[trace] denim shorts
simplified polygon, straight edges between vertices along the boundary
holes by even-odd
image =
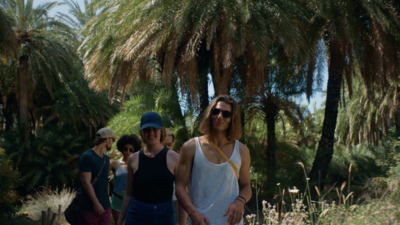
[[[174,214],[174,210],[172,200],[163,203],[155,204],[150,204],[141,202],[136,200],[137,199],[132,198],[129,204],[125,225],[175,225],[176,223]]]

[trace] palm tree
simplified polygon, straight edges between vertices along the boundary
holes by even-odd
[[[356,71],[360,71],[366,85],[370,94],[375,90],[381,89],[388,85],[388,81],[392,80],[398,82],[399,78],[398,76],[400,67],[398,66],[399,56],[399,30],[400,26],[399,9],[399,5],[394,1],[316,1],[315,10],[319,12],[321,16],[325,18],[327,22],[323,30],[323,36],[327,49],[327,56],[329,59],[327,92],[324,122],[316,156],[310,175],[311,179],[315,182],[320,182],[319,185],[323,187],[329,163],[333,155],[334,136],[337,120],[338,110],[342,83],[345,79],[349,88],[349,95],[352,96],[351,81],[351,77]]]
[[[92,1],[84,0],[84,8],[82,9],[78,1],[72,0],[64,0],[62,4],[67,5],[69,9],[68,13],[58,12],[57,16],[63,21],[70,26],[77,36],[77,40],[74,40],[74,45],[78,48],[84,38],[84,34],[82,33],[84,25],[88,23],[88,21],[95,17],[99,10],[106,10],[104,9],[99,9],[95,6],[97,1]]]
[[[266,157],[267,181],[264,187],[266,189],[272,191],[276,183],[276,147],[277,139],[276,130],[276,126],[279,119],[280,112],[285,115],[291,125],[299,132],[302,137],[304,133],[301,124],[303,120],[303,113],[301,107],[293,99],[307,93],[309,75],[307,65],[299,68],[293,60],[281,53],[282,48],[279,44],[273,49],[271,49],[269,54],[270,62],[267,66],[268,78],[264,85],[260,90],[259,94],[255,96],[253,100],[244,97],[245,101],[250,101],[250,108],[261,113],[267,125],[267,141],[264,153]],[[251,119],[252,113],[248,113],[248,115]],[[314,76],[319,74],[315,73]]]
[[[16,50],[17,46],[15,35],[12,28],[10,19],[0,7],[0,58],[2,66],[0,68],[0,75],[7,74],[13,74],[13,71],[10,71],[6,65],[11,64],[13,60],[7,60],[8,57],[13,59],[17,54]],[[0,93],[0,104],[3,104],[2,111],[3,116],[2,120],[7,122],[5,128],[7,131],[11,126],[12,116],[12,112],[11,107],[6,107],[12,104],[13,99],[15,99],[15,95],[11,94],[12,85],[13,81],[10,79],[8,79],[4,76],[0,76],[0,86],[2,87]]]
[[[274,2],[257,0],[247,1],[229,1],[225,0],[213,1],[173,1],[169,0],[155,1],[119,1],[106,6],[109,10],[100,15],[86,26],[85,32],[87,36],[80,48],[82,54],[87,65],[86,72],[88,77],[92,84],[100,89],[109,88],[110,98],[114,97],[117,89],[123,90],[136,79],[148,79],[153,73],[154,67],[150,66],[154,59],[160,64],[161,76],[167,85],[171,83],[172,74],[177,73],[182,90],[187,90],[194,99],[198,96],[197,91],[204,90],[200,95],[201,108],[208,104],[207,83],[207,75],[211,74],[216,94],[229,93],[230,85],[234,71],[239,72],[249,93],[256,93],[257,89],[268,79],[265,66],[268,61],[268,51],[272,44],[279,42],[290,47],[283,50],[285,54],[292,55],[299,50],[301,43],[307,41],[301,37],[292,35],[300,32],[297,24],[304,23],[306,19],[304,9],[299,3],[283,1]]]
[[[397,92],[397,85],[392,85],[386,88],[384,93],[377,92],[374,97],[368,96],[365,86],[362,82],[361,78],[356,77],[355,81],[353,84],[353,97],[344,105],[340,109],[338,117],[338,122],[336,130],[336,135],[338,138],[337,144],[344,144],[348,147],[353,144],[358,144],[364,142],[372,143],[376,145],[383,136],[388,134],[390,129],[395,123],[395,115],[399,110]]]
[[[48,11],[57,4],[53,1],[33,8],[33,0],[1,0],[0,5],[9,18],[16,37],[15,41],[18,45],[15,50],[18,54],[18,61],[12,65],[17,65],[18,76],[16,89],[18,90],[19,114],[19,123],[24,131],[24,138],[29,144],[29,136],[31,128],[29,121],[33,121],[38,118],[32,115],[33,103],[33,92],[36,85],[42,84],[50,95],[55,92],[60,83],[59,75],[63,76],[67,80],[70,75],[78,72],[74,63],[79,63],[78,59],[72,47],[61,42],[60,41],[72,38],[74,37],[65,24],[55,21],[47,16]]]
[[[15,53],[16,45],[17,45],[15,35],[12,29],[11,24],[10,18],[6,15],[2,9],[0,7],[0,57],[15,56],[16,52]]]

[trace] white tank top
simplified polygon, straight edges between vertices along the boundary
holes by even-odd
[[[193,204],[198,211],[207,217],[211,224],[212,225],[226,225],[228,217],[224,215],[230,204],[235,200],[239,193],[239,184],[235,173],[228,161],[221,164],[216,164],[209,162],[203,153],[198,137],[195,138],[196,144],[196,150],[190,180],[189,190],[191,199]],[[241,165],[241,159],[239,149],[239,143],[237,139],[234,145],[234,149],[230,159],[239,172]],[[243,219],[238,224],[243,225]],[[189,217],[189,224],[192,224]]]

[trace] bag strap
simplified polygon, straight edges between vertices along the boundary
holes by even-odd
[[[103,168],[104,168],[105,162],[106,160],[104,155],[104,159],[103,164],[100,171],[97,175],[92,181],[91,184],[94,186],[97,181],[98,178],[102,172]]]
[[[222,151],[217,145],[208,139],[207,139],[209,143],[213,146],[222,157],[230,164],[236,175],[237,179],[239,179],[239,175],[237,169],[234,165],[229,159]]]

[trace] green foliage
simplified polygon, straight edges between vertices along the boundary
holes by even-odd
[[[308,171],[311,167],[315,153],[315,149],[321,124],[321,111],[317,111],[313,115],[305,111],[303,120],[299,120],[295,123],[287,122],[290,120],[284,112],[280,112],[277,119],[276,134],[277,141],[276,148],[276,182],[281,184],[284,187],[290,187],[294,185],[301,187],[305,186],[303,172],[297,163],[302,162]],[[264,116],[258,111],[253,111],[253,115],[244,109],[246,113],[243,142],[249,147],[251,155],[253,170],[259,174],[259,180],[267,180],[267,169],[265,151],[267,147],[267,125],[264,121]],[[274,185],[273,190],[267,190],[261,188],[260,194],[263,198],[264,192],[276,192],[278,187]]]
[[[16,171],[12,169],[12,164],[6,155],[4,149],[0,149],[0,219],[12,216],[16,211],[16,205],[18,198],[15,192],[15,188],[18,184],[20,177]]]
[[[115,131],[116,135],[131,134],[139,134],[140,128],[140,119],[143,114],[148,111],[154,111],[160,114],[163,119],[164,127],[170,128],[175,135],[176,138],[174,148],[175,150],[180,149],[180,146],[188,139],[187,124],[187,119],[191,117],[184,117],[182,114],[175,85],[172,85],[168,88],[162,87],[164,84],[157,82],[140,82],[140,84],[135,88],[127,101],[126,100],[120,113],[109,120],[109,126]],[[149,95],[148,93],[153,93],[153,95]]]
[[[265,225],[276,224],[346,224],[388,224],[398,224],[400,220],[400,148],[399,141],[388,136],[378,146],[359,145],[345,151],[339,151],[332,161],[339,165],[341,161],[343,167],[348,165],[347,163],[354,163],[354,167],[347,168],[343,175],[347,172],[347,180],[352,182],[356,181],[365,188],[361,189],[349,183],[337,183],[333,185],[331,189],[325,188],[325,192],[312,196],[308,185],[305,188],[296,188],[282,187],[277,194],[279,201],[271,202],[262,201],[262,216],[254,214],[245,216],[249,224],[261,224]],[[375,162],[369,172],[366,167],[373,165],[368,159],[373,155]],[[308,184],[308,180],[303,174],[303,178]],[[299,163],[305,171],[305,166]],[[362,196],[358,199],[357,200],[357,196]]]
[[[396,195],[399,195],[400,191],[396,190],[391,196],[386,197],[382,199],[375,199],[362,204],[356,205],[349,207],[345,207],[344,205],[336,207],[331,207],[320,216],[319,220],[319,224],[385,224],[390,225],[399,223],[400,213],[400,205],[398,199],[392,198]]]
[[[66,125],[50,125],[39,131],[36,136],[31,136],[31,148],[24,147],[21,142],[22,141],[21,134],[16,130],[12,130],[4,134],[4,143],[2,143],[7,153],[14,162],[14,167],[22,176],[20,191],[25,194],[31,192],[32,190],[41,186],[50,187],[61,187],[65,185],[73,185],[77,179],[78,169],[78,160],[81,153],[89,148],[92,144],[92,139],[87,131],[78,130],[73,127]]]
[[[389,171],[393,170],[395,163],[393,160],[395,152],[399,145],[397,142],[388,136],[381,141],[380,141],[378,145],[369,145],[368,143],[364,143],[356,145],[351,145],[347,148],[343,145],[336,146],[335,150],[329,169],[327,180],[328,183],[341,183],[348,180],[350,164],[351,166],[352,164],[351,179],[353,186],[358,185],[361,190],[364,186],[364,181],[374,177],[380,177],[385,176]]]

